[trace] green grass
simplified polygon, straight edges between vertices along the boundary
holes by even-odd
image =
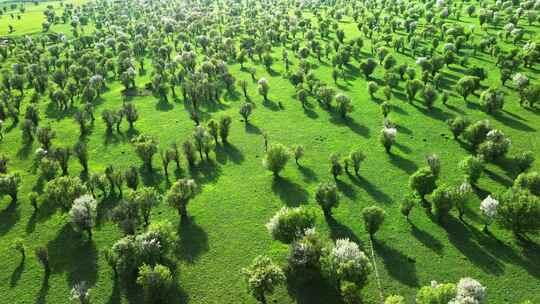
[[[399,212],[399,201],[406,195],[409,175],[425,164],[424,156],[436,152],[442,160],[441,183],[459,184],[463,177],[456,164],[469,153],[463,144],[453,139],[444,120],[464,113],[473,120],[487,118],[513,140],[510,154],[523,150],[540,151],[540,110],[519,107],[516,91],[511,87],[500,87],[507,93],[505,111],[493,118],[479,109],[477,95],[466,105],[459,96],[451,96],[448,107],[438,103],[429,111],[417,100],[411,105],[397,94],[391,101],[393,108],[390,118],[399,125],[397,144],[388,155],[377,140],[383,119],[379,109],[380,100],[371,100],[367,92],[365,79],[359,74],[357,61],[347,71],[346,80],[339,80],[337,88],[352,98],[355,110],[346,121],[320,108],[314,99],[305,111],[294,98],[294,88],[283,76],[285,72],[281,58],[281,47],[274,47],[273,54],[275,61],[270,74],[256,62],[245,65],[257,67],[257,77],[266,77],[270,83],[269,103],[264,104],[248,74],[237,63],[229,66],[236,78],[249,80],[249,94],[256,104],[249,127],[243,124],[238,113],[242,100],[240,89],[233,95],[224,94],[222,104],[203,107],[202,119],[228,114],[234,117],[229,146],[220,145],[211,156],[212,162],[199,164],[193,172],[188,172],[185,162],[179,176],[191,176],[203,185],[202,192],[187,206],[192,220],[189,224],[180,224],[177,213],[164,203],[153,210],[151,221],[167,219],[177,226],[181,245],[176,255],[178,262],[179,298],[194,303],[256,303],[247,293],[240,271],[258,254],[267,254],[284,266],[288,247],[272,240],[264,225],[281,206],[307,205],[317,208],[313,194],[318,183],[331,178],[328,157],[336,151],[344,155],[358,146],[368,155],[358,177],[343,175],[338,183],[342,196],[341,205],[334,211],[334,220],[326,223],[320,211],[316,229],[329,239],[348,237],[359,242],[367,252],[368,237],[364,230],[360,213],[364,206],[379,205],[387,211],[386,222],[376,236],[377,263],[385,295],[400,293],[411,302],[419,287],[429,284],[431,280],[453,282],[470,275],[487,286],[489,303],[515,303],[529,298],[534,303],[540,302],[540,248],[536,245],[520,246],[508,232],[492,227],[494,238],[481,233],[482,222],[477,211],[479,201],[487,194],[509,186],[516,175],[514,168],[490,164],[479,184],[479,190],[466,215],[467,224],[461,224],[455,215],[442,226],[429,219],[420,208],[413,209],[410,225]],[[84,280],[93,285],[93,303],[114,303],[141,302],[141,292],[130,286],[127,292],[113,282],[112,273],[101,253],[123,235],[106,215],[112,204],[100,204],[100,217],[92,243],[87,243],[72,231],[65,214],[40,211],[34,214],[26,196],[36,186],[37,177],[30,172],[33,154],[38,145],[23,146],[20,128],[15,125],[0,144],[0,151],[10,157],[9,169],[22,173],[24,182],[20,190],[20,201],[16,206],[10,205],[6,196],[0,204],[0,303],[67,303],[72,284]],[[156,136],[163,148],[173,141],[181,142],[191,136],[193,124],[181,100],[163,104],[153,97],[137,97],[132,100],[141,114],[135,132],[127,132],[127,123],[123,125],[121,134],[106,137],[104,123],[98,118],[87,140],[90,151],[90,171],[102,172],[109,163],[124,169],[131,164],[142,165],[128,141],[136,132]],[[265,150],[261,130],[268,132],[270,143],[279,142],[287,145],[302,144],[307,152],[300,168],[290,162],[277,180],[260,165]],[[41,100],[42,124],[50,123],[57,133],[56,146],[72,146],[78,139],[78,127],[68,113],[59,113],[51,103]],[[309,288],[280,287],[272,298],[277,303],[339,303],[334,294],[324,286]],[[34,9],[30,4],[14,35],[40,32],[44,3]],[[121,85],[114,80],[96,108],[96,117],[105,109],[118,109],[122,103],[120,96]],[[33,254],[33,248],[46,243],[52,263],[52,273],[48,281],[43,281],[43,271]],[[499,87],[498,74],[490,57],[479,53],[478,58],[471,58],[471,64],[479,64],[489,69],[489,78],[483,84]],[[28,256],[24,263],[8,245],[19,236],[26,240]],[[160,169],[145,177],[145,182],[165,192],[168,188]],[[377,303],[378,295],[375,279],[372,275],[364,293],[365,303]],[[318,65],[315,72],[325,83],[332,83],[331,66],[326,62]],[[348,17],[340,25],[348,39],[359,36],[356,26]],[[453,83],[461,74],[459,68],[443,68],[448,80]],[[79,175],[81,168],[73,156],[70,162],[70,175]],[[411,57],[397,55],[398,62],[414,63]],[[0,18],[0,30],[6,28],[8,15]],[[149,80],[147,75],[136,79],[139,87]],[[527,69],[527,74],[536,81],[536,72]],[[375,78],[382,78],[382,68],[378,67]],[[472,18],[463,18],[466,23],[473,23]],[[155,156],[154,167],[161,168]],[[540,170],[539,161],[532,170]],[[398,91],[404,94],[402,82]],[[536,24],[529,30],[538,31]]]

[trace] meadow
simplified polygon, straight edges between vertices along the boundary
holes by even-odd
[[[467,204],[464,223],[459,220],[455,209],[442,224],[427,214],[420,205],[413,208],[409,221],[400,213],[400,203],[410,192],[408,179],[419,168],[426,166],[426,156],[435,153],[440,158],[441,170],[438,184],[459,185],[465,178],[457,163],[474,152],[465,140],[453,138],[446,120],[463,115],[474,121],[488,118],[492,127],[502,131],[512,141],[507,159],[522,151],[532,151],[537,159],[540,155],[540,109],[520,104],[518,90],[511,80],[503,87],[500,81],[500,70],[491,54],[464,49],[469,66],[483,67],[487,73],[482,88],[494,87],[505,94],[504,108],[494,114],[485,113],[480,104],[480,89],[465,102],[454,87],[467,68],[456,64],[442,67],[442,89],[450,92],[447,104],[437,100],[432,108],[425,107],[420,96],[408,103],[404,81],[394,89],[389,118],[396,126],[398,136],[389,154],[379,141],[384,119],[380,109],[383,102],[384,70],[380,64],[370,78],[381,86],[372,98],[368,92],[368,82],[354,58],[343,67],[341,76],[334,82],[332,75],[335,68],[328,57],[319,61],[312,53],[306,60],[311,63],[314,76],[350,98],[354,109],[345,119],[335,112],[326,109],[311,95],[305,108],[301,106],[282,59],[283,49],[289,50],[290,68],[293,72],[302,60],[289,49],[292,41],[305,42],[301,32],[284,44],[274,43],[268,53],[274,60],[269,70],[255,56],[242,65],[234,60],[226,60],[226,67],[236,80],[247,80],[247,94],[255,106],[247,125],[238,111],[246,99],[239,86],[230,91],[221,90],[219,102],[202,102],[197,112],[201,123],[228,115],[232,118],[229,144],[217,144],[207,159],[190,168],[183,158],[180,170],[169,169],[171,177],[165,178],[158,154],[153,157],[153,172],[145,171],[130,141],[141,133],[156,138],[160,149],[192,138],[195,123],[191,118],[192,105],[179,92],[165,101],[154,93],[123,97],[125,86],[114,76],[105,77],[106,87],[93,103],[96,119],[83,139],[88,146],[89,172],[104,172],[108,164],[122,170],[134,165],[140,168],[141,184],[151,186],[164,195],[178,178],[193,178],[200,186],[200,192],[188,203],[189,221],[182,221],[175,210],[163,201],[151,211],[151,222],[167,220],[177,229],[178,243],[173,252],[177,287],[172,303],[257,303],[248,292],[241,270],[259,255],[267,255],[278,265],[286,265],[289,246],[272,238],[265,225],[280,208],[306,206],[317,210],[316,231],[327,241],[348,238],[370,253],[370,239],[364,228],[361,213],[364,207],[375,205],[386,211],[385,221],[373,240],[374,258],[382,290],[373,273],[362,291],[363,303],[380,303],[380,290],[384,295],[401,294],[412,304],[418,290],[432,281],[456,282],[463,277],[472,277],[485,285],[488,303],[540,303],[540,238],[534,233],[528,241],[522,241],[495,223],[489,227],[490,234],[483,232],[484,220],[479,210],[480,203],[486,196],[509,189],[520,172],[511,161],[488,162]],[[100,194],[92,240],[88,241],[71,228],[69,214],[44,203],[35,212],[27,195],[34,190],[41,195],[45,189],[43,179],[32,170],[39,141],[23,142],[21,125],[24,110],[31,102],[33,88],[28,85],[21,106],[21,122],[5,119],[0,153],[8,158],[8,172],[18,172],[22,180],[16,205],[6,194],[0,200],[0,292],[0,303],[67,303],[73,285],[84,280],[91,286],[91,303],[143,303],[143,291],[134,283],[124,284],[114,279],[103,253],[125,234],[109,216],[119,199]],[[317,184],[334,179],[330,171],[330,156],[334,153],[344,156],[357,147],[366,155],[358,176],[345,172],[335,181],[341,198],[331,217],[326,218],[315,200]],[[0,36],[23,40],[26,35],[37,41],[42,35],[43,12],[49,4],[60,16],[69,2],[44,2],[36,5],[27,2],[25,12],[12,11],[20,20],[11,19],[9,10],[0,18]],[[39,100],[40,125],[50,125],[56,132],[53,146],[70,148],[81,139],[77,122],[72,118],[83,101],[61,111],[45,92]],[[282,284],[268,299],[273,303],[343,303],[337,292],[322,282],[316,281],[306,285]],[[269,144],[302,145],[305,151],[298,166],[291,159],[277,178],[262,166],[266,135]],[[350,13],[353,1],[340,1],[335,4],[301,8],[302,17],[317,24],[316,10],[325,15],[341,6],[348,11],[337,22],[347,41],[364,36]],[[104,109],[119,110],[126,101],[136,106],[139,116],[132,130],[124,121],[119,132],[108,133],[100,114]],[[479,41],[502,30],[501,26],[478,27],[478,16],[463,14],[459,21],[450,16],[446,23],[475,27],[469,41]],[[74,7],[109,4],[106,8],[112,12],[150,23],[160,18],[128,14],[123,10],[139,8],[133,1],[73,2]],[[144,59],[146,73],[136,73],[135,84],[139,89],[152,82],[155,55],[147,54]],[[33,253],[37,245],[48,248],[51,272],[47,277]],[[411,52],[399,53],[391,51],[399,64],[406,63],[423,75]],[[193,5],[204,11],[207,5],[216,16],[227,1],[193,1]],[[69,22],[52,24],[48,32],[63,33],[71,40],[76,40]],[[537,40],[540,24],[521,21],[526,39]],[[95,26],[95,12],[87,24],[77,29],[87,35],[113,29]],[[89,177],[74,156],[69,161],[69,176]],[[519,66],[516,71],[527,75],[531,83],[539,83],[537,64],[527,68]],[[270,88],[266,102],[258,92],[257,79],[266,78]],[[372,40],[365,38],[360,58],[377,57],[372,51]],[[24,260],[9,244],[23,238],[27,253]],[[177,4],[186,15],[191,11],[175,1],[165,1],[163,14],[169,13]],[[337,39],[335,29],[326,37],[316,37],[323,45]],[[505,39],[497,42],[504,52],[517,47]],[[10,69],[18,54],[2,60],[2,69]],[[295,1],[269,1],[293,11]],[[205,60],[200,47],[192,47],[197,50],[199,63]],[[540,171],[540,162],[536,161],[528,171]],[[252,80],[248,68],[255,68],[257,80]],[[172,47],[172,58],[183,51]],[[404,29],[398,29],[395,35],[406,37]],[[8,23],[14,27],[14,32],[8,34]],[[248,18],[244,10],[237,18]],[[143,225],[138,225],[136,232],[144,231]],[[224,22],[216,32],[227,28]],[[226,8],[227,20],[233,19]],[[168,37],[163,43],[173,45]],[[419,44],[429,46],[427,39]]]

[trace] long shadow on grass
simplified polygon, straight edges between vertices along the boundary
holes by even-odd
[[[504,115],[501,113],[499,113],[493,116],[497,121],[498,121],[511,128],[522,131],[529,132],[533,132],[537,130],[533,128],[513,117],[509,115]]]
[[[26,258],[22,257],[17,267],[15,268],[10,277],[10,287],[13,287],[17,285],[23,272],[24,272],[25,264],[25,259]]]
[[[407,159],[398,154],[390,153],[388,155],[391,163],[395,166],[409,174],[411,174],[417,170],[418,168],[416,164],[414,162]]]
[[[416,273],[416,269],[415,260],[396,249],[387,245],[385,242],[374,239],[373,243],[376,254],[378,257],[382,258],[383,262],[388,273],[391,277],[408,286],[415,287],[419,286],[419,282]]]
[[[187,220],[182,220],[179,225],[178,230],[179,239],[176,252],[179,258],[188,262],[191,263],[195,262],[198,257],[203,253],[207,252],[209,248],[208,243],[208,238],[207,234],[200,226],[196,224],[194,217],[191,217]]]
[[[4,210],[0,211],[0,236],[6,234],[17,222],[20,218],[20,212],[17,207],[17,202],[15,202],[11,201],[7,207]]]
[[[294,299],[296,304],[329,304],[327,303],[339,304],[343,303],[339,294],[336,289],[329,285],[327,281],[317,273],[309,273],[312,275],[307,279],[303,276],[295,276],[287,275],[287,286],[288,294]]]
[[[300,164],[299,166],[298,164],[298,169],[303,176],[303,180],[306,182],[317,181],[318,179],[316,173],[311,168],[304,166]]]
[[[426,247],[432,250],[439,255],[443,253],[443,246],[441,242],[426,231],[419,228],[411,222],[411,233],[413,237],[414,237]]]
[[[222,145],[220,144],[216,145],[215,151],[216,153],[216,160],[221,164],[226,164],[227,160],[231,160],[233,163],[238,164],[242,163],[244,160],[244,156],[242,152],[237,148],[233,145],[228,143],[226,143]]]
[[[450,215],[442,226],[447,232],[450,243],[456,248],[475,265],[484,271],[484,272],[496,275],[500,275],[504,273],[504,265],[494,257],[497,253],[493,252],[493,255],[485,250],[474,241],[475,237],[474,229],[472,230],[467,226],[457,220]]]
[[[196,165],[189,168],[190,173],[192,178],[199,184],[204,184],[210,182],[215,182],[221,174],[221,168],[217,165],[215,161],[211,159],[206,159],[200,162]]]
[[[325,219],[330,229],[330,237],[334,240],[346,238],[360,245],[361,247],[362,242],[350,228],[344,225],[339,222],[331,215],[327,215],[326,214]]]
[[[48,293],[49,289],[49,276],[48,274],[44,274],[40,289],[36,298],[35,304],[45,304],[46,302],[46,297]]]
[[[357,134],[367,138],[371,137],[370,136],[370,130],[369,128],[358,123],[353,119],[349,117],[345,118],[343,118],[337,114],[333,112],[330,112],[331,116],[330,120],[333,124],[346,126],[352,131]]]
[[[279,196],[281,200],[285,202],[289,206],[297,206],[308,201],[309,195],[307,191],[300,185],[291,181],[287,178],[277,176],[273,178],[272,185],[272,190],[275,194]]]
[[[98,275],[97,268],[97,251],[94,242],[86,239],[82,234],[74,232],[71,226],[66,224],[59,232],[54,240],[51,240],[47,245],[52,273],[67,273],[67,279],[70,286],[83,281],[87,282],[89,286],[93,286],[97,280]]]
[[[360,187],[366,191],[374,200],[378,202],[389,203],[391,202],[391,198],[385,193],[381,191],[373,184],[368,180],[364,178],[361,176],[350,176],[351,181],[356,185]]]

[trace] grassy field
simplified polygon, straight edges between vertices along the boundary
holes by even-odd
[[[517,174],[516,169],[490,163],[480,181],[477,196],[469,205],[465,225],[455,215],[442,226],[428,218],[420,207],[413,210],[410,225],[399,212],[399,202],[409,191],[407,187],[410,174],[425,164],[424,157],[431,153],[439,154],[442,162],[441,182],[457,186],[464,176],[457,166],[459,161],[470,153],[462,143],[453,139],[445,120],[464,113],[473,120],[486,118],[513,140],[510,155],[523,150],[530,150],[540,157],[540,110],[520,107],[514,86],[501,87],[492,58],[480,53],[469,62],[485,67],[490,73],[483,85],[500,87],[507,94],[505,108],[500,114],[491,117],[481,110],[476,95],[467,103],[453,93],[446,107],[437,101],[434,109],[428,110],[418,100],[411,104],[407,102],[402,82],[392,101],[391,119],[398,124],[397,143],[391,154],[386,154],[378,141],[383,118],[379,108],[383,98],[381,90],[374,101],[367,93],[366,83],[355,62],[347,68],[345,78],[338,81],[336,88],[352,98],[355,109],[347,120],[324,110],[311,98],[305,111],[295,98],[295,89],[286,78],[281,56],[282,47],[273,47],[274,64],[270,73],[256,61],[246,63],[257,69],[257,78],[265,77],[270,83],[269,101],[264,103],[249,75],[236,64],[228,65],[235,77],[249,81],[248,93],[257,105],[248,125],[244,125],[237,111],[244,100],[240,88],[233,94],[224,94],[222,104],[204,107],[201,116],[204,121],[227,114],[234,118],[229,146],[218,145],[210,163],[203,163],[190,172],[184,162],[182,172],[174,172],[178,176],[191,176],[203,185],[202,192],[188,206],[192,221],[188,224],[180,224],[177,213],[164,202],[152,211],[152,220],[166,219],[178,226],[181,245],[177,255],[181,303],[256,303],[248,293],[240,272],[256,255],[267,254],[284,266],[288,246],[272,240],[264,225],[282,206],[307,205],[319,209],[314,199],[314,191],[319,182],[332,179],[329,169],[329,157],[334,151],[346,156],[351,149],[360,147],[368,157],[358,177],[343,175],[337,183],[343,199],[334,213],[334,221],[326,222],[320,210],[316,229],[329,239],[346,237],[356,241],[366,250],[368,238],[363,226],[360,212],[365,206],[378,205],[387,211],[387,219],[376,238],[377,265],[385,295],[400,293],[411,302],[419,287],[429,284],[431,280],[454,282],[465,276],[473,277],[487,286],[489,303],[515,303],[527,299],[540,304],[540,247],[536,238],[536,245],[520,246],[510,233],[492,226],[493,237],[482,233],[482,221],[478,213],[478,204],[487,194],[509,187]],[[113,283],[111,270],[101,252],[122,237],[122,232],[106,216],[112,203],[101,202],[93,242],[83,242],[70,226],[66,214],[43,211],[34,213],[26,195],[36,187],[37,177],[30,171],[33,155],[39,144],[22,145],[20,127],[8,124],[5,138],[0,143],[0,152],[8,154],[10,170],[19,171],[23,178],[19,204],[10,207],[8,196],[0,200],[0,283],[0,303],[66,303],[73,283],[83,280],[92,284],[93,303],[137,303],[142,301],[142,293],[135,288],[125,290]],[[98,118],[87,140],[90,151],[90,171],[102,172],[109,163],[121,168],[140,163],[128,139],[139,133],[155,136],[163,147],[174,141],[181,143],[191,136],[194,126],[182,100],[164,103],[151,96],[132,98],[141,116],[134,131],[127,132],[127,124],[122,125],[122,134],[106,136],[104,123]],[[290,162],[277,180],[260,165],[264,152],[262,132],[267,132],[270,143],[302,144],[307,152],[299,167]],[[40,106],[43,123],[50,123],[57,133],[56,146],[72,146],[79,138],[78,126],[71,116],[74,111],[59,112],[53,104],[41,101]],[[308,290],[282,287],[271,298],[276,303],[340,303],[331,291],[321,285]],[[13,21],[6,13],[0,20],[0,34],[6,35],[8,23],[15,27],[14,36],[40,33],[45,3],[36,6],[29,4],[20,21]],[[53,273],[47,281],[43,280],[43,269],[31,253],[24,262],[8,245],[17,237],[24,238],[30,254],[36,245],[47,244]],[[104,109],[120,109],[122,84],[111,82],[96,108],[97,116]],[[145,183],[165,192],[169,188],[160,169],[153,174],[143,176]],[[311,56],[318,78],[332,84],[332,67],[327,60],[320,64]],[[355,23],[348,16],[338,24],[349,39],[360,35]],[[446,89],[452,90],[452,85],[463,75],[460,67],[445,68]],[[375,279],[373,275],[364,291],[365,303],[377,303],[378,295]],[[70,162],[70,175],[78,175],[82,169],[73,156]],[[413,58],[395,54],[397,61],[415,65]],[[57,32],[69,32],[69,25],[56,25],[51,28]],[[149,74],[137,77],[137,85],[141,87],[149,80]],[[538,81],[536,70],[523,70],[533,81]],[[538,24],[526,28],[535,36],[539,31]],[[476,19],[463,17],[461,23],[477,24]],[[374,77],[381,80],[383,70],[379,67]],[[366,39],[363,57],[368,56],[369,43]],[[159,157],[154,157],[154,168],[160,168]],[[540,170],[540,162],[536,162],[531,170]],[[12,64],[4,61],[2,69]]]

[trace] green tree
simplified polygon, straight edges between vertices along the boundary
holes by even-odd
[[[165,198],[168,203],[174,208],[178,210],[178,212],[182,219],[187,219],[187,206],[190,200],[194,198],[198,191],[198,187],[195,181],[191,179],[179,179],[173,184],[166,194]]]
[[[267,304],[267,295],[273,293],[275,288],[285,282],[285,276],[281,268],[273,263],[271,259],[265,256],[257,256],[249,267],[242,269],[248,289],[248,292],[259,302],[263,304]]]
[[[275,177],[279,176],[279,172],[284,168],[290,158],[290,154],[287,148],[281,144],[277,143],[271,145],[267,150],[262,162],[264,167],[273,173]]]

